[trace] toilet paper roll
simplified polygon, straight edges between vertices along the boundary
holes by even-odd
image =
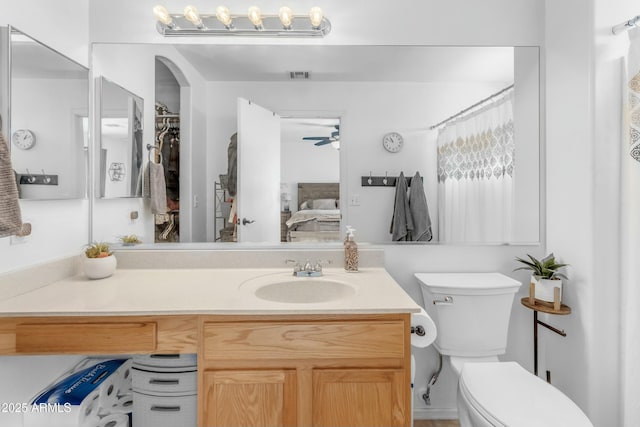
[[[109,408],[109,414],[127,414],[132,412],[133,406],[133,397],[132,393],[127,395],[121,396],[117,399],[116,403]]]
[[[103,412],[110,413],[104,410],[117,404],[118,398],[124,395],[131,394],[132,390],[131,374],[132,360],[130,359],[121,364],[120,366],[105,379],[100,386],[100,405],[103,411]]]
[[[129,417],[125,414],[112,414],[101,418],[92,424],[83,425],[82,427],[129,427]]]
[[[435,341],[437,334],[437,330],[434,322],[422,307],[420,313],[411,313],[411,326],[414,331],[411,335],[411,345],[418,348],[423,348],[429,346]],[[417,333],[417,328],[424,332],[423,336]]]

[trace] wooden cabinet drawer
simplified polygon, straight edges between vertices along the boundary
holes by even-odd
[[[132,353],[141,352],[153,352],[156,348],[156,322],[104,323],[46,323],[25,323],[16,325],[16,353],[47,354],[107,354],[111,352],[121,352],[123,348]]]
[[[206,360],[254,359],[258,360],[275,359],[334,359],[338,358],[361,359],[400,358],[404,357],[404,341],[405,337],[404,322],[400,321],[362,321],[298,322],[232,322],[228,323],[206,322],[203,327],[203,355]]]

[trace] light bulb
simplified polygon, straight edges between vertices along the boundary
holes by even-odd
[[[184,10],[184,15],[187,20],[188,20],[197,27],[202,28],[203,26],[202,21],[199,14],[197,10],[194,6],[188,5]]]
[[[284,6],[280,8],[279,13],[279,18],[283,26],[283,27],[287,29],[291,27],[293,19],[293,13],[291,9],[288,7]]]
[[[248,10],[248,18],[256,28],[262,28],[262,20],[261,13],[260,9],[256,6],[251,6]]]
[[[323,18],[323,13],[320,7],[312,7],[309,14],[310,19],[312,27],[315,28],[319,28],[322,22]]]
[[[224,6],[220,6],[216,8],[216,18],[228,28],[232,26],[232,20],[230,12],[228,8]]]
[[[156,5],[153,9],[153,12],[156,19],[158,21],[165,25],[170,27],[174,25],[172,21],[172,17],[171,16],[165,7],[160,5]]]

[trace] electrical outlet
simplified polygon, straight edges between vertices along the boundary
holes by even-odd
[[[360,205],[360,201],[359,194],[352,194],[350,198],[350,205],[353,206],[358,206]]]
[[[198,208],[199,206],[199,196],[197,195],[193,195],[193,208]]]

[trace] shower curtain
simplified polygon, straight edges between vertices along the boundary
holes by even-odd
[[[640,31],[634,29],[629,32],[630,43],[627,61],[624,96],[624,120],[621,167],[621,306],[622,347],[621,351],[623,419],[623,426],[637,425],[640,415],[640,371],[637,364],[640,359],[640,311],[637,306],[640,296],[640,222]]]
[[[512,231],[514,154],[515,150],[513,134],[513,89],[510,89],[472,113],[449,123],[439,131],[437,140],[438,160],[438,190],[439,230],[440,242],[507,242],[511,240]]]

